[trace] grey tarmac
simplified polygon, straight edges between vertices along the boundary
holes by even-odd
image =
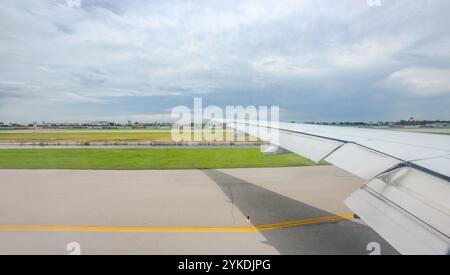
[[[367,247],[369,243],[375,242],[380,244],[382,254],[398,254],[395,250],[375,232],[360,220],[349,219],[252,232],[234,232],[232,228],[241,228],[332,216],[351,212],[343,203],[344,199],[363,185],[364,181],[332,166],[311,167],[238,169],[198,170],[100,171],[78,170],[0,170],[0,254],[69,254],[74,251],[83,254],[238,254],[369,254]],[[164,228],[157,232],[115,232],[111,229],[123,227]],[[76,228],[72,230],[32,230],[28,231],[14,230],[14,227],[38,228],[42,226]],[[102,227],[101,232],[80,232],[77,227]],[[221,228],[216,232],[196,232],[196,228]],[[251,225],[246,219],[250,217]]]

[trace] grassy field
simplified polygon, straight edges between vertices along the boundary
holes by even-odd
[[[30,141],[39,141],[37,142],[46,141],[72,141],[83,142],[106,141],[131,141],[152,140],[150,141],[159,140],[171,140],[171,132],[142,132],[144,133],[136,132],[125,133],[123,132],[111,132],[99,133],[95,132],[85,133],[65,133],[39,133],[35,135],[32,133],[0,133],[0,141],[23,141],[21,142]]]
[[[6,149],[0,150],[0,169],[107,169],[130,170],[153,169],[205,169],[228,168],[274,167],[308,166],[317,165],[311,161],[294,154],[268,156],[261,154],[259,149],[251,148],[225,148],[165,149],[159,149]]]
[[[16,143],[25,142],[76,142],[82,143],[91,142],[111,142],[118,141],[122,142],[127,141],[172,141],[171,135],[171,131],[163,132],[86,132],[88,133],[78,132],[73,133],[67,132],[38,133],[35,135],[32,133],[0,133],[0,142],[5,143],[12,142]],[[202,133],[191,133],[191,136],[201,136]],[[203,135],[213,135],[207,132],[206,131]]]

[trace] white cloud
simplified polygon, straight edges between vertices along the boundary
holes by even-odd
[[[438,96],[448,94],[450,94],[450,70],[439,69],[433,68],[409,68],[401,70],[394,73],[389,76],[388,81],[394,84],[401,85],[406,89],[417,95],[422,96]]]
[[[159,113],[161,109],[168,108],[196,94],[212,97],[215,105],[227,104],[231,101],[246,101],[251,104],[266,103],[288,104],[294,114],[298,106],[310,99],[311,113],[307,115],[313,118],[325,100],[359,94],[359,102],[353,98],[347,110],[358,110],[363,102],[371,102],[374,91],[369,88],[390,75],[391,90],[383,90],[378,94],[389,93],[395,95],[407,88],[414,92],[408,94],[410,101],[428,94],[449,100],[443,73],[417,73],[407,68],[422,68],[444,70],[450,66],[448,52],[450,32],[448,26],[449,1],[436,0],[431,4],[420,1],[411,2],[406,0],[386,1],[378,8],[369,8],[364,1],[344,0],[306,0],[194,1],[90,0],[82,1],[81,9],[68,7],[63,0],[4,0],[0,8],[0,110],[17,110],[7,118],[27,118],[55,116],[55,121],[69,112],[84,114],[98,108],[87,109],[72,104],[98,105],[99,113],[110,114],[115,113],[120,100],[121,112],[136,113],[136,104],[146,100],[159,107],[150,111]],[[25,110],[38,100],[41,107],[38,114]],[[298,93],[310,93],[310,97],[300,97]],[[358,116],[359,112],[354,111],[351,115]],[[340,113],[337,106],[334,113]],[[373,116],[380,115],[373,110]]]
[[[431,58],[436,58],[440,60],[443,60],[448,62],[450,59],[450,37],[443,37],[445,38],[429,41],[428,41],[423,45],[415,49],[412,49],[409,53],[420,57]]]
[[[274,56],[272,57],[267,57],[261,60],[258,60],[252,65],[254,69],[262,73],[270,75],[277,75],[283,77],[318,77],[329,71],[325,64],[319,64],[316,57],[300,56],[295,56],[287,58],[282,56]]]
[[[376,66],[388,62],[393,62],[393,56],[409,46],[415,39],[406,35],[399,37],[389,36],[387,33],[385,36],[371,37],[366,37],[361,40],[345,46],[346,47],[339,46],[331,50],[328,54],[330,61],[338,67],[349,68],[369,68],[372,66]]]

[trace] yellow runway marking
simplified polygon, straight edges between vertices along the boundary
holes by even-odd
[[[314,218],[270,224],[255,226],[242,226],[220,227],[204,227],[162,226],[0,226],[0,231],[7,232],[12,232],[16,231],[25,232],[97,232],[120,233],[248,233],[257,232],[302,226],[307,225],[353,219],[353,213],[345,213],[347,214],[329,216]]]

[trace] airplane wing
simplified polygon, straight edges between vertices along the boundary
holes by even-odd
[[[382,130],[289,123],[278,123],[234,120],[226,122],[228,126],[315,161],[324,160],[367,180],[367,184],[352,194],[344,203],[402,254],[450,254],[450,136]]]

